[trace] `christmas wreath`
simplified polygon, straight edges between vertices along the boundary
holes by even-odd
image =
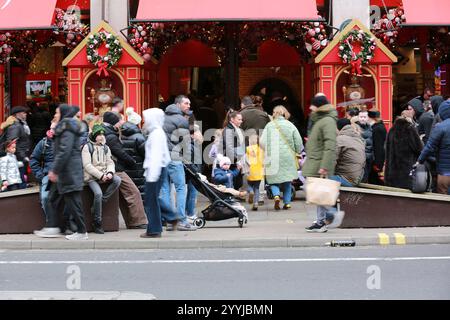
[[[399,7],[400,8],[390,9],[387,14],[384,14],[381,19],[380,19],[374,23],[372,32],[386,45],[391,47],[391,48],[395,46],[395,43],[398,36],[400,26],[406,21],[403,8]]]
[[[361,67],[362,64],[367,64],[373,59],[374,55],[374,51],[376,48],[376,39],[370,36],[369,34],[362,30],[352,30],[341,38],[338,55],[341,57],[344,63],[350,63],[352,66],[352,74],[362,74]],[[358,53],[353,50],[352,43],[357,42],[361,43],[361,49]]]
[[[101,75],[103,71],[106,77],[108,74],[107,69],[112,67],[117,64],[120,59],[122,55],[122,47],[118,38],[111,34],[104,31],[100,32],[89,36],[87,44],[87,59],[93,64],[99,68],[97,75]],[[107,49],[108,49],[108,53],[104,56],[103,56],[98,53],[98,49],[104,42]]]

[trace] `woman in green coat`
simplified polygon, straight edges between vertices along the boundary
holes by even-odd
[[[298,164],[297,155],[302,151],[303,147],[302,139],[297,129],[292,123],[288,121],[290,115],[284,106],[276,106],[273,112],[273,120],[266,125],[260,140],[261,147],[265,149],[265,167],[266,181],[270,186],[275,202],[274,206],[275,210],[280,210],[280,187],[283,191],[283,200],[284,204],[283,209],[287,210],[291,208],[290,204],[291,200],[291,182],[298,178]]]

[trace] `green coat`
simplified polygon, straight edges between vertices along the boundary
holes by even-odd
[[[260,143],[265,151],[265,166],[266,180],[268,184],[277,184],[285,182],[289,182],[298,178],[297,166],[296,165],[297,160],[296,155],[302,151],[303,147],[302,139],[296,127],[290,122],[282,117],[280,117],[276,120],[272,121],[267,124],[260,139]],[[282,135],[280,134],[279,129],[282,133]],[[279,130],[277,128],[276,123],[278,126]]]
[[[328,170],[328,176],[334,175],[336,156],[336,144],[337,128],[336,124],[337,116],[337,112],[334,106],[329,104],[319,107],[318,110],[311,115],[312,127],[306,146],[306,160],[302,169],[302,175],[305,177],[319,177],[318,171],[322,168]]]

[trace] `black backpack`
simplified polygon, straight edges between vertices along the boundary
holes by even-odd
[[[430,172],[426,166],[425,164],[418,164],[417,166],[413,167],[414,168],[410,171],[411,183],[411,191],[414,193],[422,193],[431,191],[432,181],[432,177]]]

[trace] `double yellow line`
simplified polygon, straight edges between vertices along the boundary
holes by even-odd
[[[390,238],[388,234],[384,233],[378,233],[379,243],[381,245],[389,245],[390,243]],[[394,233],[395,244],[400,245],[405,245],[406,243],[406,238],[404,234],[400,233]]]

